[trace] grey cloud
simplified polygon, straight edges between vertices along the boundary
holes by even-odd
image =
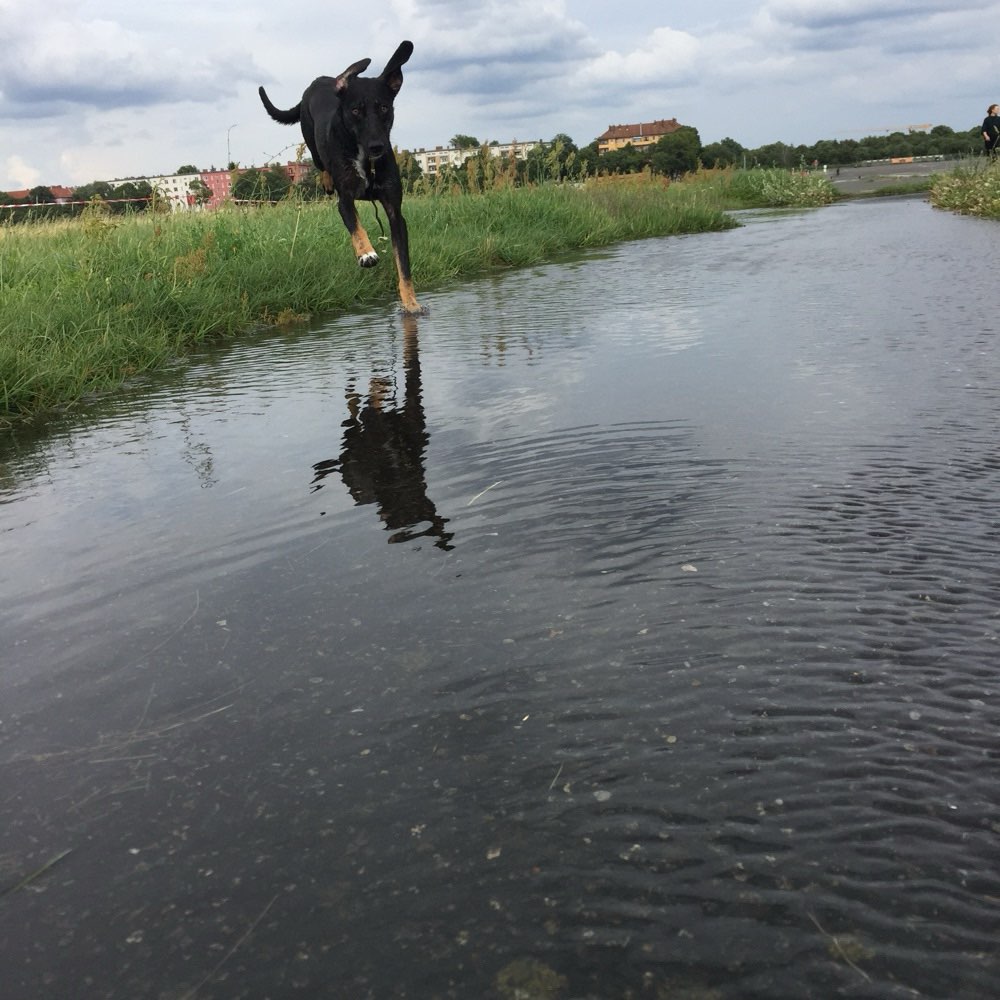
[[[774,0],[763,8],[772,25],[781,32],[781,45],[785,51],[807,53],[833,53],[866,48],[892,56],[940,52],[967,47],[969,33],[984,7],[993,5],[973,2],[946,5],[936,0],[880,0],[853,0],[834,6],[814,0]]]
[[[237,93],[242,83],[252,81],[261,75],[250,55],[228,51],[203,57],[183,46],[183,39],[172,36],[160,43],[111,21],[93,21],[55,27],[33,22],[6,23],[0,16],[0,29],[10,29],[5,44],[4,57],[0,65],[0,118],[51,117],[75,110],[141,108],[180,102],[210,103]]]
[[[845,28],[875,25],[883,32],[886,28],[886,22],[902,22],[925,18],[929,14],[940,12],[943,6],[940,0],[859,0],[837,6],[812,0],[776,0],[764,7],[775,23],[790,27],[818,31],[833,29],[842,32]],[[979,10],[982,4],[956,5]]]

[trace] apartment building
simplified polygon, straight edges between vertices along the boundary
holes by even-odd
[[[210,196],[202,207],[206,209],[215,209],[230,197],[234,176],[238,177],[245,169],[238,168],[234,171],[213,169],[192,174],[180,174],[141,178],[168,200],[172,211],[193,209],[199,207],[195,196],[191,189],[191,182],[200,178],[210,192]],[[299,183],[311,168],[311,164],[289,161],[281,166],[292,183]],[[252,168],[266,170],[271,165],[266,165],[261,168]]]
[[[195,197],[190,187],[192,181],[200,177],[198,173],[190,173],[138,178],[138,180],[148,183],[152,189],[168,202],[172,211],[186,210],[195,206],[196,202]]]
[[[432,148],[420,148],[409,151],[420,167],[425,176],[434,176],[443,166],[461,166],[469,157],[478,153],[477,149],[460,149],[453,147],[436,146]],[[518,159],[524,159],[531,150],[545,144],[540,140],[520,141],[514,140],[508,143],[490,144],[488,147],[493,157],[506,158],[512,155]]]
[[[207,208],[213,209],[218,207],[229,198],[232,186],[232,172],[228,170],[219,170],[214,169],[201,172],[200,177],[212,194],[204,206]]]

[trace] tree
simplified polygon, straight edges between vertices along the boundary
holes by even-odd
[[[641,151],[629,143],[623,147],[611,150],[601,155],[598,165],[600,173],[615,174],[639,173],[647,163]]]
[[[132,211],[143,211],[148,207],[152,194],[151,185],[145,181],[125,181],[114,190],[114,197],[126,200],[113,206],[113,211],[124,213]]]
[[[782,167],[791,167],[796,163],[793,150],[783,142],[776,142],[760,147],[753,151],[755,164],[765,167],[777,166]]]
[[[488,145],[482,145],[474,154],[466,159],[463,164],[466,176],[465,190],[476,193],[491,188],[495,173],[495,159]]]
[[[96,181],[91,183],[79,186],[74,191],[74,200],[88,202],[97,197],[107,201],[114,197],[114,188],[110,183],[103,181]]]
[[[578,152],[578,148],[573,141],[567,134],[559,133],[547,145],[545,156],[545,162],[548,176],[552,179],[559,181],[573,175]]]
[[[190,165],[183,165],[176,170],[176,175],[200,174],[202,172],[196,166]]]
[[[189,190],[197,206],[202,207],[210,201],[212,197],[212,191],[200,176],[195,176],[189,184]]]
[[[473,150],[478,149],[481,145],[478,139],[472,136],[461,134],[457,134],[449,141],[452,148],[464,150],[466,149]]]
[[[287,194],[291,186],[291,181],[284,169],[277,165],[273,165],[265,169],[251,168],[243,172],[232,187],[232,196],[236,201],[279,201]]]
[[[410,193],[422,176],[423,172],[418,161],[408,150],[396,150],[396,156],[397,164],[403,184],[404,192]]]
[[[741,144],[731,138],[727,137],[719,142],[709,144],[702,149],[700,158],[703,165],[708,168],[724,167],[741,164],[745,151]]]
[[[523,176],[524,182],[530,184],[541,184],[547,177],[546,152],[544,146],[538,145],[529,150],[525,158]]]
[[[577,159],[577,168],[578,176],[584,178],[598,174],[600,155],[597,141],[595,140],[588,145],[578,150]]]
[[[697,129],[690,126],[682,126],[675,131],[665,135],[650,150],[650,164],[655,172],[668,176],[677,176],[697,169],[702,146]]]
[[[298,197],[305,201],[313,201],[320,200],[327,196],[322,184],[320,172],[311,164],[293,187]]]

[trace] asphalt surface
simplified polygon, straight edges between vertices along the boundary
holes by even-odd
[[[831,167],[827,168],[827,175],[838,191],[845,195],[858,195],[887,190],[895,186],[907,185],[935,173],[949,172],[957,166],[959,161],[955,160],[932,160],[906,163],[879,163],[871,166]]]

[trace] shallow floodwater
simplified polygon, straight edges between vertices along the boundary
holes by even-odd
[[[211,350],[69,418],[0,438],[0,944],[6,1000],[53,998],[583,998],[594,999],[995,997],[1000,979],[1000,360],[995,295],[998,227],[901,200],[747,217],[738,232],[639,242],[422,296],[431,315],[406,324],[389,306]]]

